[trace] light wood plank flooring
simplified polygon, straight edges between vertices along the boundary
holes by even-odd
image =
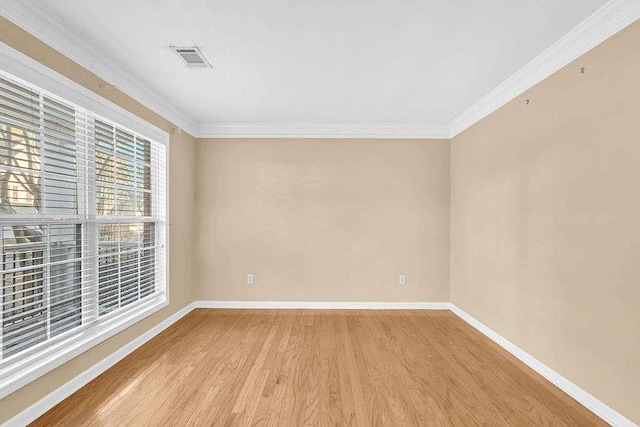
[[[42,426],[121,425],[217,425],[275,425],[279,426],[372,425],[527,425],[582,426],[606,424],[519,361],[448,311],[292,310],[199,310],[194,311],[44,415],[33,424]]]

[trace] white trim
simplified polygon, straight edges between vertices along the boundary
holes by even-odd
[[[198,123],[194,137],[200,138],[395,138],[418,139],[450,139],[452,135],[448,125],[431,124],[373,123],[346,123],[342,124],[336,123]]]
[[[572,30],[505,81],[453,120],[450,125],[453,137],[460,133],[557,71],[640,18],[640,0],[611,0]]]
[[[185,113],[166,99],[160,96],[142,80],[134,77],[101,52],[96,52],[95,48],[88,43],[85,38],[50,12],[41,2],[27,2],[19,0],[0,0],[0,14],[42,41],[102,79],[125,93],[181,128],[192,134],[196,126],[195,121]]]
[[[15,427],[27,425],[111,367],[155,336],[196,308],[215,308],[310,309],[419,309],[450,310],[467,323],[495,342],[609,424],[622,427],[633,427],[637,425],[619,413],[553,370],[453,304],[447,302],[415,303],[401,303],[323,302],[275,302],[253,301],[195,301],[180,310],[73,379],[6,422],[2,427]]]
[[[314,123],[198,123],[195,136],[201,138],[392,138],[451,139],[521,94],[640,18],[640,0],[611,0],[496,88],[459,115],[448,124],[366,124],[348,123],[344,124]]]
[[[16,427],[28,425],[49,410],[121,360],[138,348],[193,310],[195,307],[195,303],[191,303],[121,348],[82,373],[56,390],[23,411],[6,422],[2,427]]]
[[[147,317],[168,305],[166,297],[162,294],[146,303],[132,307],[128,312],[119,315],[101,325],[93,326],[89,329],[72,335],[68,338],[59,342],[40,353],[35,354],[22,360],[16,365],[11,365],[10,373],[2,375],[0,382],[0,399],[5,397],[70,360]],[[84,333],[87,337],[81,337]]]
[[[169,139],[169,134],[163,130],[79,84],[56,72],[35,60],[5,44],[0,41],[0,75],[4,75],[10,78],[20,80],[28,86],[33,87],[67,103],[73,104],[105,118],[109,121],[143,136],[166,145]]]
[[[573,383],[506,339],[458,307],[453,304],[450,304],[452,312],[517,358],[595,414],[613,426],[628,427],[638,426],[627,418]]]
[[[120,316],[107,320],[103,319],[104,323],[93,325],[88,328],[82,328],[68,337],[37,352],[22,358],[0,369],[0,400],[4,397],[117,333],[168,305],[169,283],[168,269],[169,265],[169,250],[167,256],[164,281],[165,289],[161,295],[133,304],[129,310],[121,312]],[[36,61],[0,42],[0,76],[6,76],[11,79],[16,79],[35,89],[63,102],[90,111],[92,116],[105,116],[109,122],[116,122],[118,127],[126,127],[147,138],[165,145],[167,163],[169,152],[169,137],[167,133],[44,66]],[[168,217],[164,222],[166,235],[169,235]],[[168,168],[160,172],[165,174],[165,182],[168,186]],[[168,216],[168,193],[165,208]],[[86,218],[78,222],[86,223]],[[162,224],[162,218],[158,222]]]
[[[360,309],[395,309],[418,310],[450,310],[450,303],[446,302],[317,302],[295,301],[195,301],[196,308],[223,308],[246,309]]]
[[[640,18],[640,0],[611,0],[524,67],[449,123],[432,124],[292,123],[223,123],[197,122],[167,100],[159,96],[139,79],[135,79],[111,60],[96,54],[94,49],[79,35],[53,15],[40,2],[26,2],[18,0],[0,0],[0,14],[71,59],[140,102],[197,138],[405,138],[450,139],[482,119],[630,24]]]

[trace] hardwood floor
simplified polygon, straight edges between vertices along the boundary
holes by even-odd
[[[41,426],[120,425],[276,425],[280,426],[325,425],[531,425],[578,426],[606,424],[543,378],[448,311],[292,310],[226,310],[200,309],[194,311],[41,417],[33,424]]]

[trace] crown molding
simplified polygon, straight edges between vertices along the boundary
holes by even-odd
[[[166,145],[169,140],[169,133],[83,86],[49,68],[32,58],[0,41],[0,75],[19,82],[66,104],[71,104],[86,110],[131,131]]]
[[[521,69],[453,120],[450,125],[453,137],[460,133],[557,71],[640,18],[640,0],[611,0]]]
[[[189,133],[193,134],[197,126],[195,121],[185,113],[166,99],[160,96],[143,81],[135,78],[110,59],[101,54],[97,55],[94,48],[87,43],[83,37],[50,12],[40,2],[34,1],[8,0],[0,0],[0,14],[4,17],[99,77]]]
[[[453,120],[450,124],[430,125],[404,124],[348,124],[240,123],[233,124],[217,123],[198,123],[196,136],[202,138],[276,138],[280,137],[321,138],[415,138],[450,139],[484,118],[568,64],[640,18],[640,0],[611,0],[521,69]]]
[[[334,123],[199,123],[196,132],[195,136],[199,138],[380,138],[431,139],[450,139],[452,135],[448,125],[387,123],[383,124],[353,123],[338,124]]]
[[[79,35],[52,14],[38,2],[28,2],[17,0],[0,0],[0,14],[82,66],[194,136],[200,138],[401,138],[450,139],[479,121],[630,24],[640,19],[640,0],[611,0],[533,60],[453,120],[450,124],[352,123],[229,123],[197,122],[164,98],[159,96],[142,81],[136,79],[112,61],[94,53],[94,49]]]

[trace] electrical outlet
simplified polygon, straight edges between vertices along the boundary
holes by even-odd
[[[252,273],[248,273],[247,276],[246,281],[248,285],[253,285],[254,283],[254,277]]]
[[[407,281],[406,275],[403,274],[399,276],[399,284],[403,286],[406,285]]]

